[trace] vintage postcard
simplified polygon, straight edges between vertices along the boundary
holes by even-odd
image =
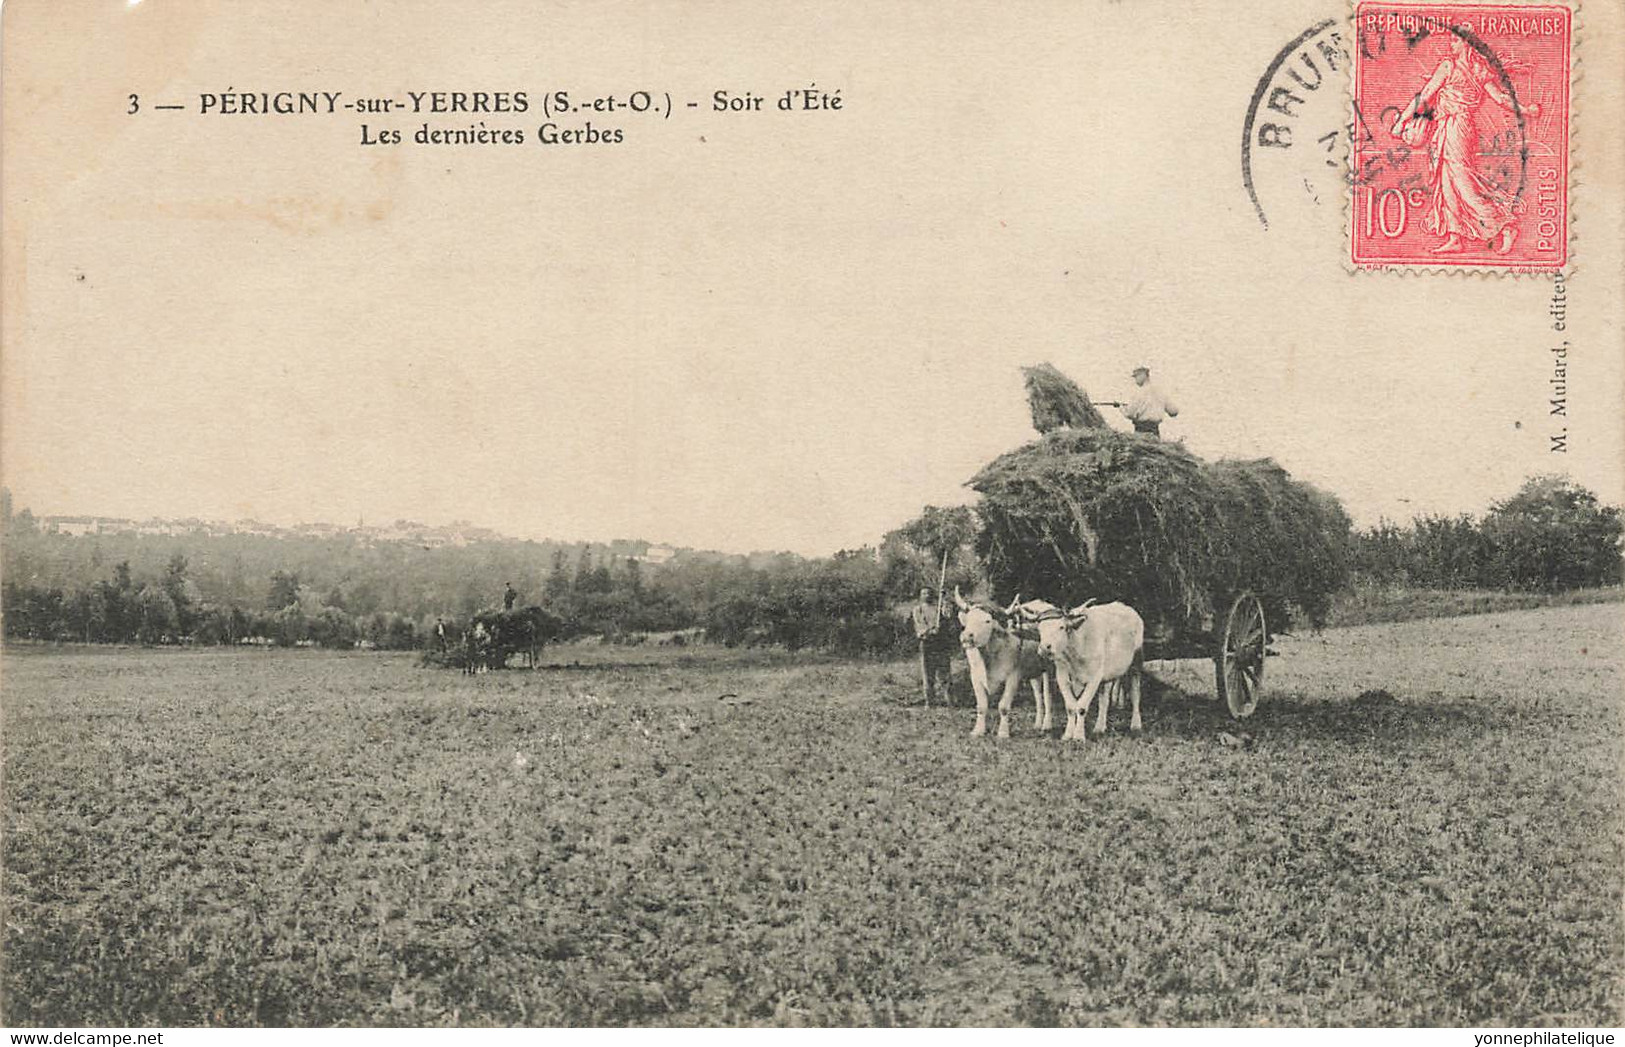
[[[10,0],[0,13],[0,844],[0,1023],[30,1033],[117,1027],[145,1037],[203,1028],[498,1027],[966,1026],[1415,1027],[1535,1030],[1553,1044],[1620,1023],[1625,1000],[1621,767],[1625,613],[1625,12],[1617,2],[1021,0],[995,4],[475,0]]]

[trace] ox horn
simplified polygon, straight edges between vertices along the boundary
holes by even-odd
[[[1014,615],[1021,603],[1021,595],[1019,591],[1004,612],[1008,615]]]
[[[969,605],[960,592],[959,586],[956,584],[953,593],[955,603],[958,608],[962,610],[968,609]]]

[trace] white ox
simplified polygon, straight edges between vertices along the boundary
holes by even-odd
[[[1055,674],[1069,717],[1062,738],[1087,741],[1086,719],[1092,700],[1101,693],[1095,733],[1102,733],[1106,730],[1110,691],[1126,687],[1132,706],[1131,731],[1141,731],[1140,699],[1143,664],[1144,621],[1139,614],[1126,604],[1116,602],[1102,605],[1086,604],[1065,612],[1039,600],[1014,606],[1020,619],[1038,626],[1040,648],[1054,661]]]
[[[1035,729],[1048,730],[1052,725],[1050,681],[1053,675],[1051,660],[1041,651],[1037,636],[1024,637],[1010,625],[1009,611],[1002,612],[970,603],[963,598],[956,587],[954,595],[961,627],[960,642],[965,652],[977,701],[977,718],[971,736],[984,736],[990,693],[1000,694],[998,738],[1010,738],[1009,713],[1023,680],[1030,684],[1035,701]]]

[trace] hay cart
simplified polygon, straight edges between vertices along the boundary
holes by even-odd
[[[1146,661],[1207,660],[1213,663],[1217,694],[1235,718],[1242,719],[1253,715],[1262,696],[1266,657],[1276,653],[1268,647],[1271,638],[1264,600],[1250,589],[1215,598],[1213,616],[1160,616],[1148,612],[1145,651]]]
[[[1348,517],[1335,497],[1295,479],[1269,458],[1205,462],[1181,445],[1094,426],[1053,430],[985,465],[967,484],[980,495],[977,549],[994,593],[1028,593],[1062,606],[1122,600],[1146,619],[1146,662],[1197,659],[1214,663],[1214,682],[1232,717],[1251,717],[1264,693],[1264,664],[1272,639],[1302,621],[1318,628],[1347,576]]]
[[[1271,459],[1205,461],[1177,443],[1106,428],[1081,390],[1057,373],[1028,374],[1037,440],[999,456],[967,483],[979,494],[977,550],[994,593],[1038,596],[1060,606],[1118,600],[1134,608],[1146,622],[1145,658],[1149,661],[1211,660],[1218,694],[1236,719],[1253,715],[1263,694],[1265,663],[1273,636],[1290,632],[1296,619],[1318,628],[1324,621],[1333,595],[1346,583],[1350,520],[1335,497],[1293,477]]]

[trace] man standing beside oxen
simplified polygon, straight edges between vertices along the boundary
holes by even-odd
[[[923,691],[925,704],[930,705],[938,683],[943,702],[951,705],[950,681],[951,677],[949,647],[950,631],[944,629],[940,601],[933,605],[931,588],[922,587],[911,617],[915,633],[919,644]]]

